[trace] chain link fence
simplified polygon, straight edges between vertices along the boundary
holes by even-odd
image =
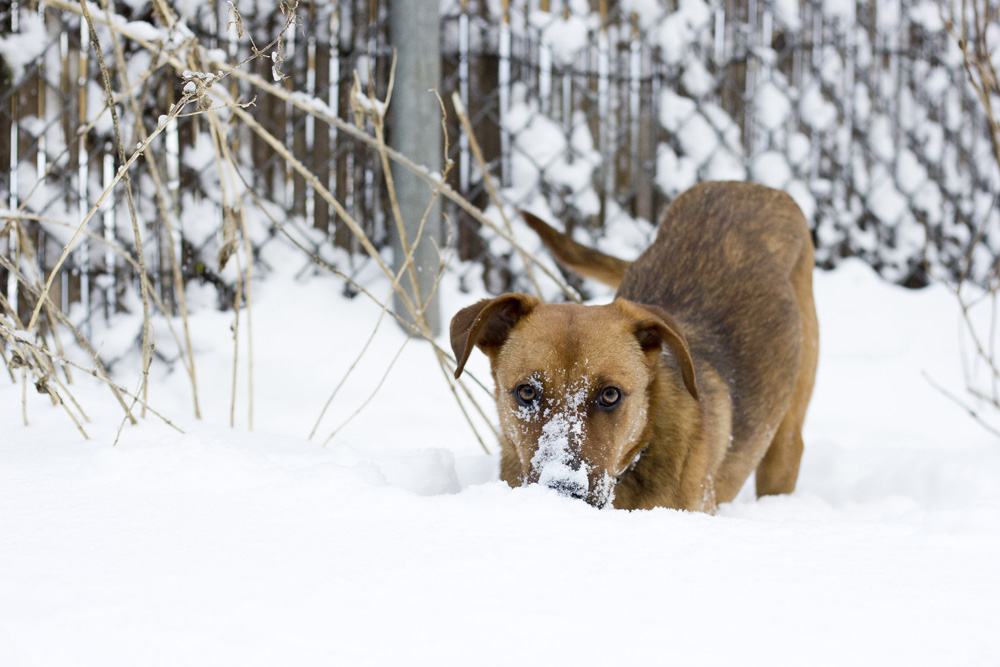
[[[21,243],[5,219],[4,249],[12,258],[30,247],[42,269],[50,268],[77,225],[115,176],[117,165],[114,137],[86,24],[78,14],[42,3],[17,2],[0,12],[0,190],[7,208],[42,219],[23,221]],[[174,307],[176,277],[171,271],[170,252],[179,256],[184,283],[194,280],[216,286],[220,308],[233,303],[234,280],[217,268],[226,204],[222,199],[218,159],[210,144],[208,123],[194,115],[187,122],[172,123],[155,143],[157,162],[136,164],[133,187],[153,284],[168,308]],[[273,67],[280,67],[283,89],[318,98],[340,117],[350,117],[349,95],[355,71],[382,83],[388,78],[390,48],[385,31],[385,10],[365,0],[307,4],[298,8],[296,29],[285,31],[281,65],[259,59],[247,63],[249,71],[271,82]],[[228,92],[234,99],[253,102],[253,117],[309,167],[365,227],[365,232],[380,246],[386,243],[379,162],[374,152],[283,100],[260,99],[245,81],[230,80]],[[133,268],[106,247],[109,243],[136,252],[125,199],[119,186],[112,193],[88,227],[93,237],[81,241],[70,257],[52,293],[67,313],[72,303],[82,304],[79,322],[129,306],[127,296],[138,282]],[[239,124],[231,123],[229,142],[244,168],[239,175],[271,214],[309,231],[314,251],[326,243],[353,250],[355,242],[333,212],[275,150]],[[187,34],[220,59],[238,63],[281,30],[285,16],[268,2],[239,13],[242,40],[235,29],[236,15],[225,3],[175,3]],[[170,67],[152,65],[155,54],[135,41],[124,40],[125,69],[136,86],[141,128],[122,127],[123,138],[133,144],[155,128],[158,117],[179,100],[183,83]],[[115,6],[119,18],[139,30],[161,22],[149,3],[131,2]],[[252,238],[255,255],[276,236],[266,225]],[[15,304],[14,282],[0,269],[0,284],[7,284],[10,301]],[[344,270],[353,274],[355,253],[347,253]],[[98,29],[106,50],[111,42],[108,31]],[[121,67],[107,56],[113,76]],[[168,219],[176,220],[176,229],[168,229]]]
[[[838,0],[620,0],[442,0],[442,96],[447,111],[451,185],[496,220],[500,215],[449,101],[453,91],[462,97],[505,208],[528,208],[622,257],[639,251],[650,238],[658,214],[678,193],[702,179],[751,179],[786,190],[798,201],[813,226],[819,265],[829,268],[845,257],[861,257],[890,280],[916,288],[929,282],[928,268],[957,279],[967,271],[980,283],[996,282],[1000,252],[1000,214],[994,198],[1000,187],[984,110],[965,80],[961,56],[934,0],[895,0],[867,3]],[[56,3],[19,2],[0,10],[0,192],[3,206],[20,213],[18,226],[0,215],[2,252],[12,259],[30,257],[45,272],[118,169],[110,118],[85,22]],[[221,307],[234,301],[233,276],[217,266],[227,207],[206,120],[196,116],[170,126],[158,140],[157,162],[138,163],[134,182],[139,218],[150,249],[149,272],[165,306],[173,307],[178,276],[170,270],[172,254],[180,259],[180,280],[215,284]],[[387,27],[391,3],[374,0],[320,0],[299,3],[295,28],[286,32],[280,59],[251,61],[250,69],[269,81],[278,68],[285,91],[317,100],[341,119],[354,119],[349,97],[355,74],[381,98],[389,80],[392,50]],[[387,206],[378,152],[280,98],[260,96],[241,79],[226,81],[234,98],[253,103],[252,115],[334,193],[379,248],[388,246]],[[367,263],[331,207],[280,153],[236,122],[226,127],[249,196],[259,199],[260,223],[250,228],[254,254],[267,270],[264,248],[277,237],[267,215],[298,228],[317,254],[324,254],[351,276]],[[89,224],[90,237],[74,251],[53,292],[66,313],[78,302],[77,322],[134,306],[136,271],[106,244],[135,250],[125,202],[118,187]],[[236,2],[240,20],[227,3],[171,2],[189,37],[230,63],[250,57],[255,46],[278,34],[285,17],[271,2]],[[506,241],[490,233],[452,204],[445,206],[462,272],[495,292],[526,288],[522,261]],[[123,67],[136,88],[140,110],[122,134],[128,141],[151,129],[182,93],[183,82],[136,41],[124,41],[125,64],[110,60],[112,73]],[[162,20],[147,1],[116,2],[113,10],[140,36]],[[18,303],[17,281],[2,267],[0,285],[10,303]]]
[[[985,111],[965,77],[955,37],[947,33],[937,2],[916,0],[864,3],[830,1],[650,2],[589,3],[568,1],[545,3],[453,3],[445,19],[449,32],[444,54],[452,70],[444,85],[461,89],[478,111],[477,133],[489,148],[491,170],[503,176],[506,200],[594,232],[598,243],[616,249],[606,230],[646,229],[672,197],[700,180],[749,179],[789,191],[812,222],[819,266],[831,268],[843,257],[861,257],[890,280],[916,288],[928,283],[928,265],[953,278],[963,275],[973,251],[971,274],[981,281],[996,280],[1000,224],[995,198],[999,183]],[[475,178],[463,173],[462,190],[476,192]]]

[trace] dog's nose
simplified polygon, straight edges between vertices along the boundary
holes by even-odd
[[[589,489],[584,485],[568,480],[557,480],[546,483],[546,487],[554,490],[562,495],[576,499],[586,499]]]

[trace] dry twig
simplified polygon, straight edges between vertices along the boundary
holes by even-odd
[[[968,247],[962,272],[956,282],[942,281],[951,291],[960,307],[963,328],[973,345],[972,359],[965,359],[963,365],[968,395],[1000,414],[1000,358],[997,354],[997,314],[1000,295],[1000,263],[995,263],[988,275],[985,290],[971,299],[967,297],[965,291],[970,285],[975,250],[985,239],[990,214],[988,212]],[[1000,82],[987,36],[990,28],[995,27],[1000,7],[990,7],[989,0],[964,0],[960,3],[949,3],[939,0],[939,10],[946,29],[961,52],[967,81],[976,93],[989,125],[992,156],[1000,175],[1000,114],[993,104],[1000,98]],[[943,394],[963,407],[970,416],[993,434],[1000,436],[1000,431],[991,425],[981,413],[927,378]],[[973,321],[972,310],[987,300],[991,308],[989,322],[984,331]],[[985,369],[990,390],[986,392],[977,386],[977,369]],[[1000,197],[999,193],[994,200],[994,210]],[[972,285],[973,291],[978,292],[977,286]]]

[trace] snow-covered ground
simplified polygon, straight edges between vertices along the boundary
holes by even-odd
[[[185,431],[183,435],[150,416],[112,445],[122,417],[109,392],[77,375],[75,394],[90,415],[88,442],[44,396],[28,394],[29,427],[22,424],[21,389],[0,376],[0,665],[596,665],[600,664],[753,665],[1000,665],[1000,443],[931,385],[925,376],[959,394],[962,383],[958,311],[944,288],[910,292],[884,284],[859,263],[847,262],[835,272],[815,274],[823,350],[798,492],[757,502],[746,492],[715,516],[664,510],[641,512],[602,511],[539,489],[512,490],[496,480],[495,459],[482,453],[424,343],[409,341],[376,398],[326,446],[320,444],[375,389],[405,338],[388,320],[310,442],[307,437],[325,401],[366,341],[380,310],[362,297],[347,302],[333,279],[275,276],[254,286],[254,431],[247,430],[246,364],[241,365],[235,430],[227,427],[232,379],[232,315],[197,306],[211,297],[192,288],[199,388],[205,421],[192,419],[187,378],[156,363],[149,400]],[[96,341],[111,358],[134,342],[137,323],[124,317]],[[448,279],[442,305],[448,315],[479,296],[459,295]],[[119,379],[134,387],[138,379],[132,354],[115,366]],[[172,344],[163,323],[157,329],[158,349],[169,355]],[[469,368],[488,382],[485,360],[476,353]]]

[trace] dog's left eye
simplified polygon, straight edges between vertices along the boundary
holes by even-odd
[[[529,406],[536,400],[538,393],[532,385],[528,384],[523,384],[516,387],[515,394],[518,400],[522,405]]]
[[[621,390],[615,387],[606,387],[601,392],[598,400],[600,407],[609,408],[616,406],[621,399],[622,394]]]

